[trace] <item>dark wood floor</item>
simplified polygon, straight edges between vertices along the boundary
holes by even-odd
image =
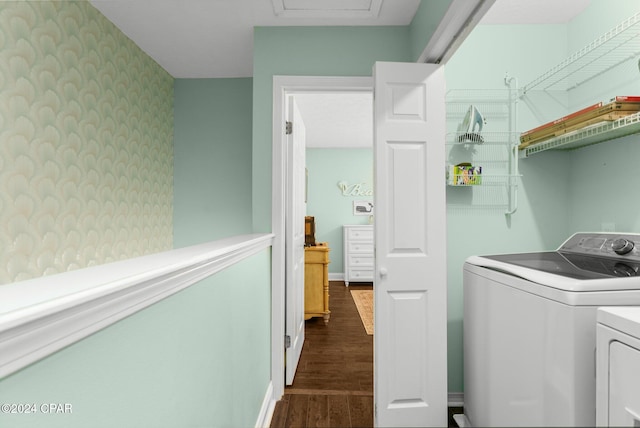
[[[367,336],[350,293],[354,289],[372,289],[371,285],[358,285],[352,282],[348,288],[339,280],[330,284],[330,298],[331,320],[326,326],[321,318],[313,318],[307,321],[305,332],[306,338],[293,385],[286,388],[284,398],[277,403],[271,423],[271,428],[308,427],[373,427],[373,336]],[[450,409],[449,427],[457,427],[452,418],[452,413],[461,413],[461,409]]]
[[[373,427],[373,336],[367,336],[350,293],[351,289],[372,289],[371,285],[357,285],[353,283],[346,287],[343,282],[330,282],[330,301],[331,317],[327,326],[320,318],[312,318],[306,322],[305,342],[293,385],[286,388],[284,398],[277,403],[271,424],[271,428],[298,427]]]

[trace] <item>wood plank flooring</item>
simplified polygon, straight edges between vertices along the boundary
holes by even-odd
[[[331,317],[327,326],[321,318],[312,318],[306,322],[305,342],[293,385],[286,388],[284,398],[277,403],[271,424],[271,428],[308,427],[373,427],[373,336],[367,336],[350,293],[351,289],[371,289],[372,285],[358,285],[353,283],[347,288],[341,280],[330,284],[330,303]]]
[[[271,422],[271,428],[340,427],[373,427],[373,336],[367,336],[350,293],[351,289],[372,289],[371,285],[360,285],[352,282],[348,288],[340,281],[331,281],[330,286],[330,304],[331,316],[329,324],[325,325],[322,318],[313,318],[307,321],[305,332],[306,338],[293,385],[286,388],[284,398],[277,403]],[[462,409],[456,408],[449,411],[450,416],[449,427],[457,427],[451,416],[455,413],[461,413]]]

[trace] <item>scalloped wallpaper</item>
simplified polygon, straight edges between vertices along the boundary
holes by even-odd
[[[173,152],[173,78],[86,1],[1,1],[0,10],[0,284],[7,283],[172,249]]]

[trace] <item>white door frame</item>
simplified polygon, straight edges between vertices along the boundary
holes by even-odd
[[[285,112],[285,101],[288,94],[316,92],[373,92],[373,77],[329,77],[299,76],[273,76],[272,162],[272,232],[275,236],[272,251],[272,345],[271,378],[273,389],[273,398],[278,401],[284,393],[285,376],[284,371],[285,354],[284,350],[285,322],[285,211],[286,179],[286,160],[283,149],[286,140],[284,129],[286,119]]]

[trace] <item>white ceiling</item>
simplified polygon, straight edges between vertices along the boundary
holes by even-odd
[[[409,25],[419,5],[421,0],[89,0],[95,7],[175,78],[250,77],[253,73],[253,27],[258,26],[306,26],[329,25],[361,26],[372,25]],[[569,20],[588,6],[590,0],[497,0],[480,23],[487,24],[563,23]]]
[[[89,0],[99,11],[174,77],[183,78],[249,77],[253,75],[253,28],[257,26],[326,26],[409,25],[419,5],[421,0],[183,0]],[[322,5],[323,9],[317,9],[317,5]]]
[[[250,77],[253,73],[253,30],[254,26],[377,25],[409,25],[421,0],[99,0],[89,0],[95,7],[175,78]],[[307,147],[371,147],[372,138],[372,98],[370,94],[310,94],[296,96],[307,130]],[[588,6],[591,0],[497,0],[484,17],[480,24],[532,24],[568,22]]]

